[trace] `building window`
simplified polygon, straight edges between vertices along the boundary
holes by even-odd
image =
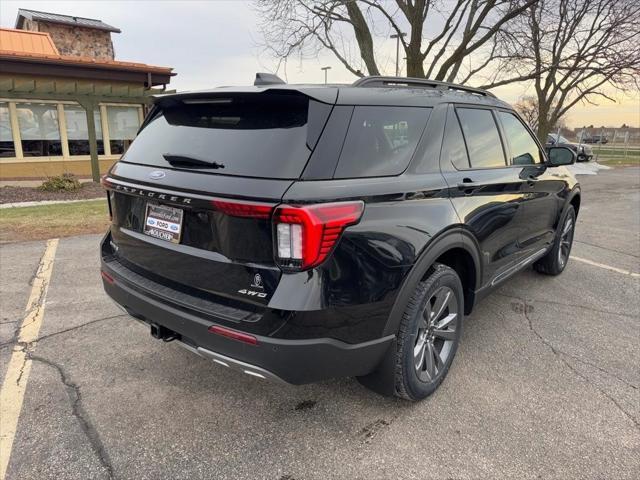
[[[90,155],[88,128],[85,109],[78,105],[73,105],[65,104],[64,109],[69,151],[70,156],[79,155]],[[100,112],[97,108],[94,112],[94,122],[96,133],[98,155],[104,155],[104,147],[101,123]]]
[[[9,108],[8,103],[0,103],[0,157],[14,157],[16,156],[11,125]]]
[[[111,154],[116,155],[125,153],[131,142],[135,137],[140,124],[139,119],[139,107],[135,106],[107,106],[107,115]]]
[[[43,156],[62,156],[62,147],[58,119],[58,114],[56,104],[34,103],[18,103],[16,106],[23,152],[24,157]]]

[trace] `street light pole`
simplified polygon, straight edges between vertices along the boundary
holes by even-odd
[[[320,69],[324,71],[324,83],[327,84],[327,72],[333,67],[329,66],[325,66]]]
[[[401,37],[405,37],[407,34],[403,32],[399,33],[401,34],[393,34],[389,37],[392,39],[396,39],[396,71],[395,76],[398,77],[399,75],[399,51],[400,39]]]

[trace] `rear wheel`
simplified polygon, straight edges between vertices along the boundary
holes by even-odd
[[[404,312],[398,334],[395,358],[395,395],[413,401],[423,399],[435,391],[445,378],[457,350],[461,335],[464,309],[462,283],[454,270],[444,265],[436,264],[428,278],[418,284]]]
[[[538,272],[550,275],[559,275],[565,268],[568,262],[572,246],[575,228],[576,216],[573,206],[569,205],[555,239],[554,244],[550,251],[542,258],[535,263],[534,267]]]

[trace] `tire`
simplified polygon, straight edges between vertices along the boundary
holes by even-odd
[[[395,361],[394,390],[396,396],[413,401],[421,400],[434,392],[445,378],[455,355],[461,338],[464,310],[463,289],[460,279],[454,270],[442,264],[434,264],[427,279],[418,284],[404,311],[397,336],[395,356],[389,359]]]
[[[547,254],[534,264],[534,269],[540,273],[548,275],[559,275],[565,269],[569,259],[572,246],[575,229],[576,217],[575,211],[572,205],[569,205],[556,233],[556,237],[553,245]]]

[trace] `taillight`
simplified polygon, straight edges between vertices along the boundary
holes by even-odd
[[[254,202],[213,200],[212,203],[217,210],[231,216],[245,218],[268,219],[273,209],[273,205]]]
[[[330,203],[304,206],[282,205],[276,207],[273,216],[276,240],[276,255],[279,265],[286,268],[305,269],[314,267],[322,263],[330,253],[345,228],[358,222],[364,209],[364,203],[360,201]]]
[[[110,188],[114,185],[108,180],[107,175],[103,175],[102,177],[101,175],[100,181],[101,185],[106,189],[106,191],[108,206],[109,220],[112,221],[113,219],[112,207],[111,203],[110,192]]]

